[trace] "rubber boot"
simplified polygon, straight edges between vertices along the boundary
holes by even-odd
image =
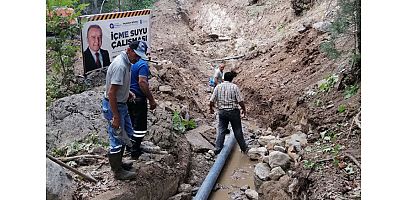
[[[128,171],[132,169],[133,161],[123,161],[122,159],[122,167],[123,169]],[[122,146],[121,151],[122,157],[123,157],[125,150],[125,146]],[[129,148],[127,145],[126,148]]]
[[[124,170],[122,167],[122,153],[121,151],[118,153],[112,154],[108,154],[109,161],[111,168],[114,173],[115,180],[116,179],[121,180],[130,180],[136,177],[136,174],[132,172]]]
[[[143,138],[134,137],[134,140],[131,140],[133,145],[131,153],[131,158],[134,160],[138,160],[138,159],[142,153],[142,151],[140,147],[142,139]]]

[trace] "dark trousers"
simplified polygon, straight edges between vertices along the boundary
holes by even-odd
[[[136,98],[134,102],[128,102],[127,104],[130,117],[133,127],[134,130],[133,135],[131,139],[133,145],[132,150],[132,154],[139,154],[140,152],[140,145],[143,139],[143,138],[147,132],[147,110],[148,112],[147,103],[147,99],[145,98]]]
[[[240,111],[239,109],[236,109],[232,110],[219,110],[218,113],[218,130],[216,142],[216,151],[220,151],[223,147],[225,136],[224,131],[228,128],[228,124],[231,123],[235,138],[239,145],[241,150],[245,152],[247,148],[247,146],[244,139],[243,134],[240,115]]]

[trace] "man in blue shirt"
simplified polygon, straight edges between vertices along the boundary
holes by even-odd
[[[132,143],[131,155],[133,159],[138,159],[142,152],[141,153],[140,145],[144,137],[147,132],[147,114],[148,110],[147,105],[147,100],[149,100],[150,110],[155,109],[157,105],[153,96],[150,90],[148,81],[150,73],[148,64],[146,55],[147,47],[146,43],[142,41],[134,41],[133,44],[135,48],[134,52],[142,58],[140,60],[131,66],[131,78],[130,91],[134,93],[136,97],[133,102],[128,102],[128,108],[131,121],[134,127],[134,131],[133,136],[131,139]]]

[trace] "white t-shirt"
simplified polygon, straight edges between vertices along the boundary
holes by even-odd
[[[222,83],[223,74],[224,73],[220,71],[219,67],[218,66],[215,70],[214,76],[212,76],[216,79],[218,79],[218,84]]]
[[[117,101],[118,102],[123,103],[127,102],[129,95],[130,84],[131,74],[131,64],[129,60],[125,51],[123,51],[122,53],[115,58],[108,68],[106,78],[106,86],[105,97],[108,98],[108,92],[112,84],[116,85],[120,85],[116,95]]]

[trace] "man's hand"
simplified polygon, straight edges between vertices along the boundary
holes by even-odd
[[[120,119],[121,118],[117,117],[114,116],[112,120],[112,127],[115,129],[119,129],[120,125]]]
[[[134,102],[134,100],[136,97],[134,93],[130,91],[129,90],[129,94],[128,101],[130,102]]]
[[[246,118],[246,110],[244,109],[242,109],[242,113],[243,117],[241,118]]]
[[[211,101],[209,104],[210,114],[214,114],[214,103]]]
[[[150,101],[150,110],[154,110],[156,108],[157,104],[154,100],[152,101]]]

